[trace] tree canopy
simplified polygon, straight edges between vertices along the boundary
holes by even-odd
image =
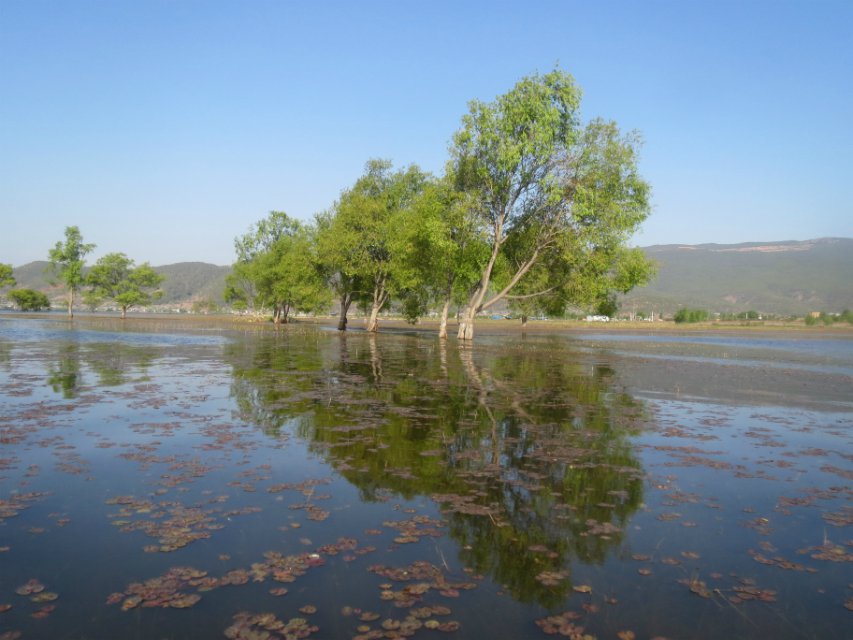
[[[458,337],[462,340],[473,339],[474,316],[515,293],[515,300],[548,295],[555,302],[586,301],[592,294],[590,287],[615,276],[628,239],[649,213],[649,185],[637,174],[638,135],[620,133],[615,123],[595,119],[583,127],[579,118],[580,92],[570,75],[556,68],[552,73],[522,78],[512,90],[490,103],[473,101],[451,146],[451,165],[460,188],[471,194],[476,203],[468,212],[487,235],[491,250],[480,268],[480,278],[471,288],[460,319]]]
[[[445,338],[450,304],[464,302],[465,294],[479,275],[479,266],[489,253],[485,235],[468,213],[469,207],[477,205],[467,194],[455,188],[452,178],[446,176],[441,179],[428,182],[406,213],[395,239],[399,265],[397,275],[404,312],[410,320],[414,320],[434,304],[440,305],[439,318],[439,336]]]
[[[248,233],[236,239],[235,244],[238,260],[227,280],[226,301],[237,301],[252,309],[270,307],[275,323],[287,323],[293,311],[318,311],[327,307],[330,297],[322,279],[316,254],[315,229],[289,217],[284,212],[272,211],[268,217],[255,224]]]
[[[162,293],[156,290],[165,278],[153,270],[147,262],[136,267],[133,260],[122,253],[110,253],[99,259],[86,275],[85,282],[88,286],[87,301],[94,306],[105,300],[112,300],[120,307],[122,319],[126,318],[127,311],[132,307],[147,306]]]
[[[73,317],[73,309],[75,292],[84,282],[83,270],[85,262],[85,256],[95,248],[95,244],[88,244],[83,242],[82,234],[77,226],[71,226],[65,228],[65,242],[59,241],[49,252],[50,268],[55,276],[65,285],[67,292],[67,309],[69,317]]]
[[[16,280],[13,275],[13,269],[12,265],[0,263],[0,289],[16,285]]]
[[[22,311],[36,311],[45,310],[50,308],[50,301],[44,293],[30,289],[13,289],[8,292],[8,296],[17,307]]]
[[[341,307],[340,329],[346,329],[346,314],[352,301],[361,302],[369,311],[367,330],[373,332],[378,330],[378,315],[395,292],[399,291],[400,257],[395,249],[399,246],[394,240],[402,231],[406,219],[404,214],[413,203],[429,178],[415,165],[394,172],[391,161],[375,159],[367,162],[364,173],[350,189],[344,191],[332,211],[318,218],[319,235],[318,239],[320,260],[329,283],[340,297]]]

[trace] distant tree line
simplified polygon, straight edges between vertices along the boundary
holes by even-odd
[[[691,323],[704,322],[708,320],[710,316],[709,311],[701,309],[680,308],[675,314],[673,319],[677,323]]]
[[[823,312],[807,315],[805,318],[805,324],[809,326],[822,325],[828,326],[837,323],[845,323],[853,324],[853,311],[846,309],[839,314],[832,314]]]
[[[85,256],[95,248],[94,244],[85,244],[78,226],[66,227],[64,241],[58,241],[49,252],[49,267],[50,275],[65,286],[68,317],[72,317],[76,295],[82,290],[84,302],[93,309],[110,300],[120,309],[122,318],[126,317],[127,311],[133,307],[146,306],[161,295],[158,288],[165,278],[158,274],[146,263],[138,266],[123,253],[111,253],[102,257],[85,273]],[[37,311],[50,309],[50,301],[44,293],[28,289],[14,289],[7,292],[7,296],[23,311]],[[16,285],[11,265],[0,264],[0,289]]]

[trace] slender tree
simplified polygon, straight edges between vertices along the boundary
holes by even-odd
[[[325,282],[339,302],[338,331],[345,331],[347,327],[349,310],[357,294],[366,289],[361,277],[354,268],[354,263],[347,257],[347,249],[337,244],[337,237],[336,206],[331,209],[317,215],[315,220],[317,231],[316,241],[320,270]]]
[[[490,251],[471,290],[459,322],[458,339],[472,340],[475,316],[511,294],[530,273],[530,280],[541,280],[542,274],[534,275],[537,266],[548,265],[549,276],[544,289],[517,294],[532,298],[561,290],[566,295],[578,290],[579,283],[589,283],[588,274],[605,274],[615,269],[620,250],[649,213],[648,184],[639,177],[636,166],[638,137],[621,134],[614,123],[595,119],[583,128],[579,121],[580,92],[571,76],[558,69],[543,76],[535,75],[521,79],[512,90],[490,103],[474,101],[451,145],[451,164],[461,187],[475,196],[478,206],[470,208],[471,219],[489,236]],[[505,272],[499,283],[493,282],[496,268]]]
[[[85,263],[85,256],[95,248],[94,244],[85,244],[79,229],[76,225],[65,228],[65,242],[57,242],[54,248],[49,251],[50,268],[55,276],[65,285],[67,292],[67,309],[69,317],[73,317],[73,309],[75,292],[84,282],[83,268]]]

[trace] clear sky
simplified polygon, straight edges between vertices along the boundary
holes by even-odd
[[[0,0],[0,261],[17,265],[44,258],[69,224],[79,226],[86,241],[98,244],[89,261],[114,250],[156,265],[195,260],[227,265],[234,260],[233,239],[273,209],[307,220],[328,206],[360,175],[368,158],[381,157],[440,173],[447,158],[447,145],[471,99],[492,100],[523,76],[559,67],[573,74],[584,93],[582,116],[615,119],[624,130],[637,129],[645,138],[640,170],[653,186],[653,212],[634,244],[767,241],[853,235],[853,0],[609,1],[312,1]]]

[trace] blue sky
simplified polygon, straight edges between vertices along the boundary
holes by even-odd
[[[274,208],[306,220],[327,207],[359,176],[368,158],[381,157],[441,173],[450,139],[471,99],[492,100],[523,76],[559,66],[574,75],[584,94],[582,116],[615,119],[624,130],[638,129],[645,140],[640,167],[653,189],[653,212],[634,244],[736,242],[853,236],[853,1],[580,1],[289,2],[0,0],[0,261],[17,265],[44,258],[68,225],[79,225],[86,241],[99,245],[91,260],[113,250],[156,265],[193,260],[227,264],[233,261],[233,239]]]

